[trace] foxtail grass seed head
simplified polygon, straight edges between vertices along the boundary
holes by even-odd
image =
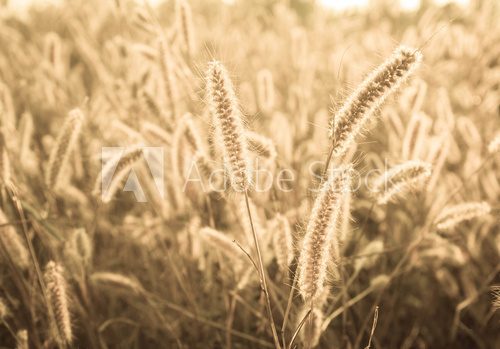
[[[432,167],[430,164],[416,160],[408,161],[392,168],[376,179],[373,184],[373,189],[376,194],[378,204],[385,204],[399,196],[403,195],[412,189],[416,189],[426,181],[430,176],[432,171]]]
[[[463,267],[466,263],[468,259],[460,247],[455,244],[448,239],[442,238],[436,234],[429,237],[430,246],[426,246],[424,250],[419,253],[418,263],[423,260],[425,264],[442,265],[449,265],[455,267]]]
[[[492,303],[493,307],[495,310],[499,310],[500,308],[500,286],[493,286],[492,289],[493,300]]]
[[[119,189],[125,177],[136,164],[143,159],[143,149],[142,145],[130,146],[122,155],[121,153],[116,155],[107,161],[97,179],[93,191],[94,195],[101,195],[102,203],[109,203]],[[107,189],[102,187],[107,185]]]
[[[273,239],[273,246],[279,268],[283,274],[288,275],[288,269],[292,262],[294,258],[294,254],[293,237],[292,232],[289,221],[284,215],[278,214],[275,218],[272,224],[271,231]]]
[[[276,148],[272,140],[256,132],[251,131],[247,131],[246,136],[250,149],[260,154],[271,161],[274,161],[277,157],[277,153]]]
[[[441,135],[439,142],[439,149],[436,154],[433,163],[433,169],[432,174],[428,182],[427,189],[429,191],[433,191],[439,179],[440,175],[443,170],[450,148],[451,141],[448,132]]]
[[[48,187],[56,191],[63,180],[62,176],[66,173],[65,169],[68,164],[69,157],[76,146],[82,127],[84,120],[84,115],[80,109],[75,109],[70,111],[56,139],[55,143],[51,148],[48,165],[47,166],[45,176],[45,182]]]
[[[224,177],[222,173],[218,169],[210,158],[203,152],[199,151],[194,154],[193,158],[193,162],[202,177],[204,187],[203,188],[205,192],[222,192],[225,188]]]
[[[193,56],[195,49],[195,41],[193,23],[191,8],[187,0],[176,0],[176,9],[177,25],[177,29],[182,41],[183,48],[187,54],[191,57]]]
[[[19,331],[18,331],[16,335],[17,339],[16,349],[29,349],[28,338],[28,331],[24,329]]]
[[[390,280],[390,276],[383,274],[382,274],[374,277],[370,282],[370,287],[371,287],[376,290],[380,290],[387,286],[389,284]]]
[[[177,114],[178,90],[177,79],[175,73],[175,65],[170,50],[167,45],[163,39],[158,41],[158,58],[159,64],[162,80],[163,85],[163,89],[173,116],[175,118]]]
[[[92,258],[92,244],[89,236],[84,228],[75,229],[71,239],[71,246],[83,263],[85,265],[89,265]]]
[[[332,139],[334,150],[334,156],[339,157],[344,154],[355,140],[355,137],[361,132],[368,121],[378,107],[384,102],[386,98],[398,88],[413,72],[420,64],[422,59],[422,55],[417,49],[400,46],[394,52],[391,57],[368,76],[347,100],[338,112],[336,113],[330,126],[330,136]]]
[[[240,111],[232,83],[225,68],[220,62],[215,61],[210,63],[207,75],[207,95],[215,131],[216,141],[222,150],[225,168],[230,179],[232,189],[237,192],[241,192],[247,190],[251,187],[251,178],[252,176],[250,159],[248,155],[248,148],[241,111]]]
[[[340,168],[332,175],[328,179],[322,186],[318,196],[315,200],[311,215],[308,222],[305,235],[302,243],[301,252],[298,263],[299,273],[298,282],[300,293],[306,303],[313,302],[324,291],[327,274],[327,268],[332,257],[331,248],[334,241],[338,241],[337,223],[342,210],[341,209],[342,199],[345,191],[350,190],[350,176],[351,166],[345,166]]]
[[[145,111],[155,117],[159,117],[162,113],[160,105],[157,102],[154,96],[149,92],[145,89],[141,89],[138,98],[141,103],[141,105]]]
[[[52,261],[50,261],[46,266],[44,275],[44,279],[47,289],[49,301],[54,312],[55,322],[55,326],[57,330],[59,341],[66,344],[71,344],[72,340],[72,332],[71,321],[68,302],[66,281],[63,276],[63,270],[60,265]]]
[[[161,145],[170,145],[172,141],[171,134],[156,124],[151,122],[144,122],[141,127],[141,133],[144,134],[146,140],[152,143],[150,144]]]
[[[148,35],[154,35],[157,33],[157,29],[152,20],[151,17],[144,7],[136,6],[133,12],[131,19],[131,23],[133,27],[143,32]]]
[[[440,230],[450,230],[457,226],[459,223],[483,216],[489,214],[491,210],[491,208],[489,204],[485,202],[469,202],[445,207],[435,220],[437,229]]]
[[[185,136],[189,144],[193,151],[198,151],[205,152],[205,147],[202,141],[199,129],[195,123],[191,114],[187,113],[180,119],[178,127],[184,136]]]
[[[21,269],[25,270],[29,268],[30,262],[29,253],[24,241],[21,237],[16,231],[14,227],[0,207],[0,240],[6,252],[9,256],[14,264]]]
[[[384,244],[382,240],[374,240],[369,243],[359,252],[357,257],[354,263],[354,268],[357,272],[363,269],[369,269],[374,266],[374,265],[384,250]]]
[[[327,11],[323,0],[69,0],[41,8],[38,0],[0,0],[0,283],[0,348],[66,349],[107,347],[207,347],[303,349],[324,348],[432,347],[445,342],[457,349],[474,346],[500,349],[500,323],[490,316],[500,307],[500,218],[500,20],[500,0],[469,1],[471,6],[442,6],[431,0],[421,1],[418,10],[399,11],[396,0],[372,0],[369,7],[350,11]],[[493,284],[498,286],[494,299],[485,294]],[[397,321],[413,314],[416,321]],[[441,314],[429,320],[426,315]]]
[[[424,146],[428,140],[428,131],[431,124],[431,119],[422,112],[417,112],[412,115],[403,140],[402,151],[402,159],[407,160],[419,159]]]
[[[473,149],[480,149],[482,146],[483,140],[479,131],[477,127],[473,121],[469,117],[461,116],[456,119],[456,128],[457,132],[460,136],[460,138],[464,141],[468,148]]]
[[[97,286],[104,286],[112,288],[122,289],[131,291],[137,294],[141,294],[144,290],[142,286],[138,281],[131,278],[127,276],[121,274],[110,272],[94,272],[90,277],[91,283]]]
[[[191,114],[187,113],[178,122],[172,138],[171,157],[171,164],[174,175],[171,181],[180,182],[175,185],[179,185],[183,180],[185,176],[187,152],[195,153],[199,152],[203,154],[206,152],[205,147],[201,139],[200,133],[193,120]],[[178,193],[178,201],[181,200],[182,193]],[[187,166],[189,167],[193,162]]]
[[[76,187],[70,184],[65,184],[60,186],[59,187],[57,195],[57,196],[62,199],[68,202],[78,204],[84,206],[88,205],[88,199],[86,195],[86,194]]]

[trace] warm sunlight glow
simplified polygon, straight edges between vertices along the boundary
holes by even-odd
[[[368,0],[322,0],[322,3],[327,7],[338,10],[342,10],[355,7],[360,7],[365,6],[368,2]]]

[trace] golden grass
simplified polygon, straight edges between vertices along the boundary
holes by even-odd
[[[217,0],[172,0],[155,7],[130,0],[73,0],[58,6],[31,9],[21,17],[4,10],[0,25],[0,344],[9,348],[414,348],[498,348],[500,263],[499,195],[500,5],[494,0],[475,2],[465,9],[453,4],[441,7],[426,1],[416,12],[406,12],[390,1],[374,1],[369,7],[345,13],[330,12],[311,1],[285,0],[236,1],[232,6]],[[118,153],[104,153],[102,147],[120,147]]]

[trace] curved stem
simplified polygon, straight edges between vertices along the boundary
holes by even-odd
[[[301,329],[311,313],[311,308],[305,315],[294,332],[294,333],[289,344],[288,349],[291,349],[296,338]]]

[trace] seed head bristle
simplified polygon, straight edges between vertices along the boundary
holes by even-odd
[[[169,50],[169,49],[163,39],[158,42],[158,55],[159,65],[161,73],[163,85],[164,92],[167,98],[168,104],[171,109],[174,120],[177,115],[178,87],[174,69],[175,67],[173,59]]]
[[[490,205],[486,202],[468,202],[446,207],[445,207],[436,219],[436,226],[438,230],[450,230],[460,223],[475,218],[485,215],[490,213],[491,209]]]
[[[164,145],[162,144],[171,145],[171,134],[156,124],[151,122],[145,121],[141,126],[141,133],[144,134],[145,138],[154,144]]]
[[[412,189],[416,189],[420,185],[426,181],[430,176],[432,171],[432,165],[418,160],[412,160],[403,163],[392,168],[376,179],[373,184],[373,189],[377,196],[377,202],[380,204],[385,204],[399,196],[400,196]]]
[[[247,141],[245,135],[242,117],[237,101],[232,83],[230,80],[226,70],[220,62],[215,61],[210,63],[207,75],[207,90],[208,98],[215,130],[216,139],[222,151],[225,168],[229,176],[233,190],[240,192],[244,191],[250,188],[251,184],[251,169],[248,153]]]
[[[496,310],[500,309],[500,286],[493,286],[492,289],[493,300],[492,303],[494,309]]]
[[[89,236],[83,227],[75,230],[72,236],[71,242],[71,246],[83,263],[84,265],[88,265],[92,258],[92,244]]]
[[[201,138],[200,133],[195,123],[191,114],[187,113],[182,118],[180,122],[178,127],[180,127],[187,140],[193,151],[200,151],[205,152],[205,146],[204,146]]]
[[[193,24],[191,8],[187,0],[177,0],[176,5],[177,27],[183,42],[183,48],[190,57],[194,54],[195,44]]]
[[[400,46],[394,52],[389,59],[370,74],[348,99],[337,113],[336,113],[330,126],[330,136],[332,139],[334,150],[334,156],[339,157],[345,153],[366,124],[370,117],[374,112],[385,100],[389,95],[397,89],[420,64],[422,57],[421,53],[416,49]]]
[[[17,339],[16,349],[29,349],[28,338],[28,331],[24,329],[19,331],[18,331],[16,335]]]
[[[364,247],[359,253],[359,257],[355,260],[354,265],[354,270],[359,271],[364,268],[368,269],[372,267],[383,252],[384,248],[384,244],[382,240],[373,240]]]
[[[306,303],[314,302],[323,291],[325,287],[328,266],[332,257],[331,253],[331,249],[335,239],[338,243],[337,228],[336,228],[341,210],[341,205],[344,194],[350,187],[350,176],[351,166],[341,166],[322,186],[320,192],[315,201],[302,244],[302,251],[300,255],[298,263],[299,273],[298,282],[300,293]]]
[[[13,263],[21,269],[25,270],[29,267],[30,261],[28,249],[25,246],[23,239],[18,234],[15,229],[13,225],[10,224],[8,219],[4,212],[0,208],[0,240]]]
[[[139,92],[139,101],[140,101],[143,108],[143,109],[153,116],[157,117],[162,115],[162,112],[159,105],[152,94],[145,89],[143,87]]]
[[[217,169],[214,164],[211,160],[206,153],[199,151],[194,154],[193,159],[194,164],[196,164],[197,168],[203,179],[209,186],[208,191],[221,191],[224,187],[224,180],[223,176]]]
[[[268,159],[272,161],[277,158],[277,152],[274,143],[271,139],[264,136],[258,133],[251,131],[246,131],[246,136],[248,143],[250,149],[262,155]]]
[[[110,272],[95,272],[90,276],[90,280],[93,284],[98,285],[114,287],[118,288],[127,289],[132,291],[137,294],[141,294],[144,290],[142,286],[138,281],[124,275],[116,273]]]
[[[118,190],[120,185],[132,167],[134,167],[137,163],[143,159],[143,149],[142,145],[137,145],[135,146],[131,146],[122,153],[116,155],[107,161],[97,179],[94,187],[93,194],[97,195],[101,194],[101,198],[104,203],[109,203]]]
[[[58,336],[61,343],[70,344],[72,341],[72,330],[67,296],[66,283],[62,273],[63,271],[62,267],[51,260],[46,266],[44,276],[44,280],[47,288],[49,301],[54,311],[55,323],[54,325],[57,327]]]
[[[63,179],[62,177],[65,172],[65,167],[67,166],[69,157],[76,146],[84,120],[84,115],[80,109],[75,109],[70,111],[60,131],[54,144],[51,149],[49,160],[45,175],[45,182],[47,186],[55,191],[57,190]]]
[[[278,214],[275,218],[271,229],[271,233],[273,237],[273,246],[279,268],[286,275],[288,275],[288,269],[292,262],[294,258],[294,251],[292,231],[288,219],[280,214]]]

